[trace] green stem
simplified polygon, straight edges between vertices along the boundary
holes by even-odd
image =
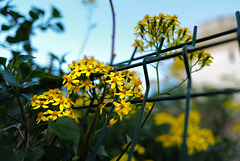
[[[94,135],[93,136],[95,129],[95,127],[94,129],[96,122],[96,121],[98,117],[98,113],[99,113],[97,109],[93,119],[91,126],[86,139],[85,144],[86,148],[85,146],[85,153],[84,153],[82,158],[79,160],[84,161],[87,155],[90,144],[92,141],[92,139]]]
[[[19,94],[17,97],[17,100],[19,104],[22,118],[24,127],[25,134],[24,135],[24,148],[26,149],[28,148],[29,138],[29,130],[27,122],[27,120],[23,105],[22,105]]]
[[[176,86],[162,93],[161,94],[161,95],[168,94],[168,93],[182,85],[187,79],[186,77],[183,81]]]
[[[156,68],[157,80],[157,86],[158,92],[157,96],[161,95],[160,94],[160,81],[158,68],[159,66],[159,62],[158,60],[155,70]]]

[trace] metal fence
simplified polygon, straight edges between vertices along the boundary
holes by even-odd
[[[145,118],[143,117],[145,106],[147,102],[151,102],[171,100],[176,100],[185,99],[185,122],[184,127],[183,140],[180,151],[179,161],[184,161],[189,160],[186,141],[187,141],[187,134],[189,118],[189,114],[191,109],[190,105],[191,99],[195,97],[199,97],[217,95],[232,94],[240,92],[240,88],[229,89],[224,89],[205,92],[199,93],[192,93],[192,77],[188,60],[188,53],[208,48],[217,46],[223,44],[234,41],[238,41],[240,47],[240,13],[236,11],[237,28],[226,31],[209,36],[203,38],[197,39],[197,27],[195,26],[193,30],[193,40],[190,42],[172,47],[161,50],[142,56],[135,58],[136,48],[134,51],[130,59],[116,64],[112,64],[115,68],[113,69],[119,71],[129,69],[136,67],[142,66],[143,68],[146,85],[146,88],[144,98],[142,99],[131,100],[130,103],[143,103],[140,111],[133,136],[131,141],[119,156],[117,160],[120,160],[122,156],[127,150],[131,146],[129,153],[128,161],[130,161],[133,155],[134,151],[134,146],[136,145],[141,127],[146,123],[148,116],[151,112],[151,110]],[[171,58],[177,57],[182,55],[184,59],[184,63],[187,76],[187,80],[186,93],[182,95],[161,96],[156,98],[148,98],[150,87],[149,74],[148,76],[147,64],[165,60]],[[99,136],[97,143],[91,156],[90,161],[94,161],[98,150],[101,144],[107,129],[109,121],[114,110],[114,107],[113,103],[109,103],[105,106],[111,106],[110,111],[107,117],[100,135]],[[203,42],[231,34],[236,33],[235,37],[204,45],[197,47],[196,46],[197,43]],[[80,125],[81,129],[83,125],[91,108],[99,106],[97,104],[93,104],[95,98],[93,98],[88,106],[76,107],[79,108],[87,108],[85,115],[81,121]],[[181,51],[173,54],[159,57],[159,54],[169,52],[178,49],[182,49]],[[69,153],[72,148],[72,144],[69,149]],[[133,63],[138,60],[142,62]]]

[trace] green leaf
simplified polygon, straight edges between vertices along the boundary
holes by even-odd
[[[126,134],[126,138],[127,140],[126,144],[129,144],[131,142],[131,138]]]
[[[24,50],[28,52],[32,51],[34,49],[32,49],[30,44],[28,43],[27,43],[23,45]]]
[[[23,16],[17,12],[13,11],[10,11],[9,14],[16,19],[23,17],[25,16]]]
[[[50,145],[46,145],[44,146],[43,147],[43,148],[45,152],[44,156],[45,156],[47,161],[58,161],[62,160],[66,151],[63,149],[62,148]]]
[[[41,14],[42,15],[46,14],[45,13],[45,11],[41,9],[37,8],[34,8],[38,11],[39,15]]]
[[[16,61],[13,60],[9,62],[11,63],[8,64],[8,68],[11,72],[12,71],[14,62]]]
[[[57,79],[59,78],[51,74],[43,72],[44,71],[32,71],[29,75],[24,81],[29,81],[33,78],[40,78],[53,79]]]
[[[1,115],[5,115],[7,112],[7,111],[6,107],[2,106],[0,106],[0,118],[1,116]]]
[[[7,113],[9,115],[13,117],[18,116],[21,114],[20,108],[10,108]]]
[[[64,28],[62,24],[58,22],[59,23],[56,23],[57,28],[58,26],[59,31],[64,31]]]
[[[58,17],[62,17],[60,12],[54,7],[52,5],[52,17],[57,18]]]
[[[4,132],[12,128],[16,128],[18,131],[21,124],[19,122],[18,124],[9,126],[5,128],[1,129],[0,128],[0,132]]]
[[[58,23],[50,25],[50,26],[54,31],[59,32],[63,32],[64,30],[64,28],[62,24],[58,22]]]
[[[10,99],[10,95],[12,95],[5,90],[1,89],[0,92],[0,97],[1,95],[0,100],[0,102],[3,102],[9,99]],[[1,73],[0,75],[1,76]],[[1,79],[2,79],[3,78],[1,78]]]
[[[6,66],[6,63],[7,59],[3,57],[0,57],[0,65]]]
[[[80,160],[80,157],[78,156],[74,156],[72,159],[72,161],[76,161]]]
[[[29,33],[32,33],[32,26],[33,22],[26,20],[24,22],[20,24],[19,28],[17,29],[15,37],[11,40],[14,41],[11,43],[14,43],[15,40],[15,43],[24,41],[28,41],[30,37],[28,36],[30,36]]]
[[[64,117],[59,117],[55,122],[53,121],[49,121],[49,124],[52,130],[61,138],[72,141],[76,143],[78,143],[80,138],[80,128],[78,124],[76,124],[74,120],[70,118]]]
[[[1,148],[0,152],[1,160],[4,161],[18,161],[19,159],[16,153],[13,151],[14,143],[10,142],[7,138],[5,139],[0,140],[0,150]]]
[[[23,62],[34,59],[36,57],[34,57],[30,55],[18,55],[16,59],[15,66],[15,68],[18,68]]]
[[[32,97],[31,96],[24,93],[20,94],[27,99],[30,100],[31,100]]]
[[[54,54],[50,52],[49,54],[51,57],[51,59],[55,60],[54,59],[58,60],[59,58]]]
[[[18,72],[16,76],[17,81],[20,82],[22,80],[22,76],[20,72]]]
[[[37,20],[39,18],[38,14],[33,11],[30,11],[29,14],[33,20]]]
[[[6,39],[7,42],[12,43],[16,43],[17,41],[15,37],[8,36]]]
[[[66,62],[65,57],[70,53],[68,52],[64,54],[63,54],[61,58],[60,64],[65,63]]]
[[[0,71],[2,73],[3,77],[5,80],[6,81],[13,86],[18,87],[22,87],[22,85],[21,84],[17,82],[16,78],[7,70],[3,70],[5,71]]]
[[[26,82],[28,83],[24,82],[23,84],[24,88],[25,88],[38,84],[38,82],[34,81],[30,81],[32,82]]]
[[[99,155],[108,157],[109,156],[107,152],[105,150],[104,145],[100,145],[97,153]]]
[[[42,147],[40,146],[33,148],[26,149],[28,150],[23,152],[24,156],[24,161],[39,161],[44,154],[44,151]]]
[[[2,30],[5,31],[10,29],[11,27],[6,25],[2,25]]]

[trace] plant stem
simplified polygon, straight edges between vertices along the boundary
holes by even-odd
[[[19,95],[17,96],[17,100],[19,104],[21,112],[23,122],[25,134],[24,135],[24,148],[27,149],[28,148],[29,136],[29,130],[27,122],[27,120],[23,105],[22,105]]]
[[[167,94],[171,91],[177,88],[183,84],[187,79],[186,77],[183,81],[176,86],[162,93],[161,94],[161,95],[166,94]]]
[[[90,34],[95,25],[93,24],[92,23],[92,9],[91,7],[88,11],[87,22],[87,31],[85,33],[84,38],[81,45],[77,58],[78,59],[80,59],[80,57],[83,53],[87,45],[88,40],[90,36]]]
[[[111,8],[112,16],[113,25],[112,28],[112,44],[111,53],[111,57],[110,62],[113,62],[114,57],[114,53],[115,39],[115,14],[113,5],[112,0],[109,0]]]
[[[160,84],[159,73],[158,69],[159,65],[159,61],[158,60],[156,67],[157,80],[157,84],[158,94],[156,95],[160,96]]]
[[[94,128],[96,123],[97,117],[98,119],[98,115],[99,113],[97,109],[96,112],[92,121],[92,123],[85,142],[85,148],[86,146],[85,152],[83,156],[83,157],[79,160],[84,161],[87,155],[88,151],[92,138],[94,135],[95,128]]]

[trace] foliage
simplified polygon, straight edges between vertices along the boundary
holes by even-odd
[[[127,152],[122,154],[120,149],[128,151],[131,141],[132,130],[135,126],[141,103],[131,103],[131,101],[144,98],[142,81],[135,71],[125,70],[118,71],[117,67],[110,66],[96,60],[92,57],[84,56],[83,60],[75,61],[68,65],[67,73],[64,73],[61,65],[65,62],[64,55],[61,59],[50,52],[50,67],[42,67],[34,62],[33,52],[37,50],[32,46],[31,37],[38,31],[44,31],[51,29],[57,32],[63,32],[64,28],[61,22],[62,14],[58,9],[52,7],[50,17],[46,17],[45,10],[37,7],[32,7],[26,16],[17,10],[12,1],[5,2],[1,0],[1,14],[6,21],[1,27],[1,31],[5,34],[6,40],[0,43],[1,47],[12,53],[12,58],[0,57],[0,91],[1,95],[0,102],[0,155],[2,160],[83,160],[87,160],[95,152],[94,148],[104,129],[104,125],[107,125],[108,133],[97,150],[97,156],[95,160],[116,160],[122,155],[121,160],[125,160],[129,157]],[[154,102],[146,104],[145,113],[145,120],[148,124],[141,127],[142,133],[138,143],[135,147],[133,160],[173,160],[177,159],[183,131],[184,114],[180,114],[182,103],[175,104],[172,102],[167,104]],[[177,16],[160,14],[151,18],[148,14],[139,22],[135,29],[137,38],[133,46],[138,47],[140,52],[149,51],[161,52],[161,42],[165,48],[175,46],[192,40],[191,31],[181,27]],[[188,146],[188,153],[197,160],[205,159],[207,155],[212,154],[216,158],[221,158],[221,154],[216,153],[235,153],[235,145],[229,138],[225,137],[218,139],[214,136],[221,135],[211,127],[202,127],[200,119],[200,112],[192,111],[190,115]],[[189,54],[189,59],[191,71],[195,72],[211,64],[213,57],[205,51],[198,51]],[[177,85],[165,92],[160,92],[159,87],[158,61],[155,67],[158,81],[158,89],[156,96],[167,94],[182,84]],[[176,106],[172,113],[156,109],[160,104],[164,108],[169,110],[171,106]],[[238,109],[233,103],[228,102],[223,105]],[[52,65],[53,61],[59,61],[59,70]],[[183,58],[180,56],[174,59],[175,62],[182,62]],[[91,4],[96,1],[81,1],[85,4]],[[169,52],[158,56],[168,55],[173,52]],[[222,145],[225,149],[218,150]],[[192,69],[198,65],[198,69]]]
[[[63,17],[62,16],[59,10],[54,7],[52,7],[50,16],[46,18],[45,14],[45,10],[42,9],[34,6],[29,10],[28,15],[24,15],[18,11],[16,10],[16,6],[11,3],[13,2],[9,1],[4,5],[5,6],[1,6],[1,15],[5,19],[7,23],[2,24],[1,29],[2,32],[6,34],[6,41],[3,43],[1,43],[1,46],[6,49],[13,52],[13,51],[18,52],[25,52],[31,55],[34,50],[34,47],[32,47],[31,38],[38,30],[43,31],[47,31],[45,30],[51,29],[56,32],[60,32],[64,31],[64,27],[63,24],[58,20]],[[18,46],[18,51],[16,51],[14,46]],[[1,2],[1,5],[3,5],[4,2]]]

